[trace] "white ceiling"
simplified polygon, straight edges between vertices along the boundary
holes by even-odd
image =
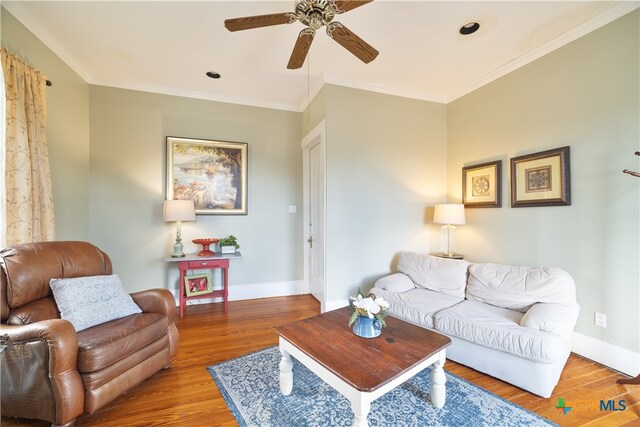
[[[300,70],[288,70],[286,66],[298,33],[304,27],[300,22],[232,33],[224,29],[224,19],[252,15],[293,11],[295,1],[9,1],[3,0],[1,4],[89,83],[124,88],[297,111],[305,107],[308,92],[312,96],[326,82],[414,98],[447,103],[637,8],[639,1],[409,1],[377,0],[335,18],[381,52],[371,64],[364,64],[319,30],[310,51],[310,57]],[[457,28],[470,21],[480,22],[481,30],[470,36],[460,36]],[[220,72],[222,78],[214,81],[204,75],[209,70]]]

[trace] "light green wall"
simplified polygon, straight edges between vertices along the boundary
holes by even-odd
[[[288,214],[288,205],[301,205],[301,114],[267,109],[95,86],[91,86],[91,221],[90,236],[92,241],[111,255],[115,271],[122,275],[131,290],[162,286],[176,288],[175,266],[162,266],[161,259],[171,253],[175,234],[175,223],[163,223],[162,208],[165,197],[166,163],[166,136],[173,136],[243,142],[248,143],[248,216],[222,216],[198,215],[196,223],[183,223],[182,235],[186,253],[194,253],[200,246],[190,243],[192,239],[202,237],[221,237],[233,233],[238,239],[244,259],[232,261],[230,285],[301,280],[302,276],[302,234],[301,209],[295,214]]]
[[[54,84],[46,90],[48,110],[46,131],[53,191],[56,226],[56,239],[61,240],[88,240],[89,214],[88,208],[89,190],[89,148],[90,140],[89,117],[89,85],[8,12],[4,8],[0,8],[1,22],[1,43],[7,50],[46,75]]]
[[[311,106],[311,115],[303,114],[305,131],[311,130],[325,115],[326,137],[326,205],[327,301],[344,300],[360,286],[366,289],[378,278],[390,272],[392,259],[399,250],[436,251],[440,248],[434,242],[435,233],[427,207],[446,200],[446,105],[381,94],[327,84]]]
[[[458,246],[472,261],[562,267],[575,278],[581,312],[575,331],[638,352],[640,348],[640,294],[639,259],[640,180],[621,173],[624,168],[638,170],[638,158],[632,154],[640,148],[639,65],[639,18],[638,10],[448,105],[448,189],[450,202],[461,200],[461,167],[490,160],[503,159],[503,207],[499,209],[466,209],[467,225],[459,227]],[[572,205],[567,207],[510,208],[510,183],[509,158],[567,145],[571,146]],[[607,314],[607,330],[594,326],[594,311]]]
[[[576,280],[582,310],[576,331],[638,352],[639,348],[639,258],[640,180],[621,174],[623,168],[638,169],[634,151],[639,150],[638,21],[637,11],[542,58],[446,106],[341,87],[327,84],[313,101],[309,115],[100,87],[91,87],[2,8],[1,44],[47,74],[55,85],[47,89],[49,110],[47,131],[55,199],[58,238],[89,240],[106,250],[131,291],[158,286],[176,287],[175,271],[158,261],[171,250],[175,227],[162,221],[167,135],[249,142],[249,216],[199,216],[197,222],[183,224],[186,251],[195,251],[191,238],[234,234],[239,237],[244,257],[233,268],[231,284],[298,280],[302,278],[301,167],[300,139],[324,117],[327,126],[328,300],[344,299],[358,286],[367,287],[378,277],[388,272],[395,253],[403,249],[429,252],[439,249],[439,235],[428,207],[440,202],[461,200],[461,166],[496,159],[504,160],[502,209],[467,209],[467,225],[458,228],[458,247],[470,260],[532,265],[556,265],[569,271]],[[510,209],[508,158],[566,145],[571,145],[573,206]],[[608,329],[593,327],[593,311],[608,314]],[[289,204],[298,205],[298,214],[287,214]]]

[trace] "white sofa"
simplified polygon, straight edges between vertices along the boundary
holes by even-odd
[[[398,272],[382,278],[375,283],[372,292],[390,302],[390,314],[421,326],[438,331],[450,337],[453,343],[447,350],[447,358],[508,382],[543,397],[549,397],[557,383],[571,350],[571,336],[580,309],[576,301],[574,281],[569,274],[558,268],[538,268],[489,264],[472,264],[463,260],[448,259],[410,252],[403,252],[399,254]]]

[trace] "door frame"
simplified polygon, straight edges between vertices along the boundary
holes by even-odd
[[[320,164],[321,178],[323,188],[320,196],[322,199],[322,211],[323,223],[322,232],[323,236],[322,263],[323,278],[322,289],[323,300],[321,302],[321,312],[325,312],[327,298],[326,275],[326,198],[326,132],[325,121],[324,119],[302,139],[301,146],[303,153],[303,236],[304,282],[311,291],[309,258],[310,254],[308,242],[310,235],[309,225],[310,213],[310,197],[309,184],[310,160],[309,160],[311,148],[319,145],[321,155]]]

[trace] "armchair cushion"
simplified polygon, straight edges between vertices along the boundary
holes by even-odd
[[[91,372],[104,368],[146,346],[167,334],[168,320],[166,316],[155,313],[142,313],[102,324],[83,331],[77,334],[78,346],[77,366],[80,373]]]
[[[132,298],[125,290],[118,276],[115,274],[111,275],[83,277],[62,279],[55,278],[50,280],[50,286],[62,318],[71,322],[78,332],[106,322],[142,312],[140,308],[134,303]]]

